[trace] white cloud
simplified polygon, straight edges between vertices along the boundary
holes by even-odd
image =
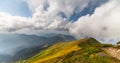
[[[53,31],[57,30],[57,32],[60,31],[66,31],[71,33],[77,37],[80,38],[80,37],[84,37],[89,36],[89,37],[106,38],[120,38],[119,36],[120,32],[120,25],[119,27],[120,21],[120,17],[119,19],[120,13],[120,5],[118,0],[109,0],[111,1],[97,8],[96,9],[93,15],[88,15],[81,17],[75,22],[71,23],[73,22],[68,21],[68,20],[73,13],[74,12],[78,13],[79,12],[80,12],[85,8],[87,7],[89,2],[92,1],[93,3],[97,1],[95,0],[51,0],[22,0],[26,2],[28,2],[27,3],[29,7],[33,13],[32,17],[27,18],[25,17],[15,16],[9,15],[11,14],[1,12],[0,15],[0,30],[3,31],[13,31],[13,33],[23,33],[32,34],[41,33],[38,31],[42,31],[43,34],[43,31],[41,30],[53,30]],[[67,18],[63,18],[63,16],[61,16],[61,13],[65,15],[66,17]]]
[[[88,4],[91,0],[70,0],[72,1],[68,0],[51,0],[53,1],[49,0],[25,0],[28,4],[32,11],[36,13],[33,15],[38,15],[36,16],[41,15],[43,16],[44,14],[44,17],[51,18],[52,19],[57,16],[58,16],[59,11],[60,12],[63,12],[67,17],[68,18],[72,15],[73,11],[79,12],[83,10]]]
[[[29,22],[28,21],[27,22],[28,18],[16,16],[13,16],[7,13],[1,12],[0,13],[0,30],[3,31],[14,31],[18,29],[25,28],[28,26],[30,26]]]
[[[108,39],[120,39],[120,16],[119,18],[120,14],[120,3],[119,5],[120,1],[118,0],[109,0],[111,1],[105,4],[100,7],[96,8],[96,9],[93,15],[89,16],[91,15],[85,15],[87,16],[80,17],[78,21],[74,22],[70,28],[70,32],[79,37],[83,36],[84,37],[88,36],[90,37],[94,37]]]
[[[70,22],[68,20],[73,13],[74,10],[77,14],[77,12],[81,12],[87,5],[91,0],[73,0],[75,1],[71,0],[72,1],[68,0],[51,0],[53,1],[49,0],[23,0],[21,1],[27,2],[27,3],[29,7],[33,13],[32,17],[26,18],[27,17],[13,16],[7,13],[0,12],[0,30],[3,31],[8,31],[15,32],[23,30],[25,31],[25,30],[29,31],[30,30],[31,32],[37,30],[35,31],[42,30],[59,30],[64,31],[68,30],[68,29]],[[66,15],[66,18],[64,18],[59,14],[62,13]],[[23,33],[25,32],[20,32]]]

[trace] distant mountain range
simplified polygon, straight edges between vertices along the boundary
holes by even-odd
[[[3,36],[1,37],[0,38],[1,38],[0,41],[5,43],[9,45],[8,48],[11,47],[17,46],[16,47],[13,51],[14,51],[14,55],[12,56],[5,54],[1,54],[0,57],[1,60],[0,61],[3,62],[5,61],[9,63],[9,61],[21,60],[29,58],[36,54],[47,47],[48,47],[53,44],[59,42],[64,42],[68,41],[75,40],[75,38],[73,36],[60,34],[55,35],[51,37],[47,37],[39,36],[31,35],[17,34],[9,34],[11,35],[7,34],[0,34],[0,36]]]

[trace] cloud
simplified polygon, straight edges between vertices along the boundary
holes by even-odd
[[[35,26],[34,27],[38,29],[52,29],[59,30],[63,31],[61,30],[65,30],[69,29],[66,27],[69,27],[70,22],[69,20],[74,11],[77,13],[77,12],[81,12],[88,4],[90,0],[83,0],[85,1],[81,0],[76,0],[72,1],[66,0],[67,1],[62,0],[58,1],[59,0],[51,0],[53,1],[49,0],[43,0],[39,1],[39,4],[37,0],[36,1],[32,0],[28,1],[29,0],[26,0],[29,6],[29,7],[33,7],[31,9],[34,13],[31,19],[35,24],[34,24]],[[32,4],[30,3],[33,2]]]
[[[28,17],[27,19],[27,17],[13,16],[7,13],[1,12],[0,13],[0,30],[2,31],[15,32],[23,30],[24,31],[29,31],[33,32],[31,31],[46,30],[53,30],[68,31],[70,23],[72,23],[69,20],[70,16],[72,15],[75,10],[76,14],[77,12],[81,12],[86,6],[87,8],[88,3],[92,0],[76,0],[72,1],[66,0],[67,1],[62,0],[58,1],[59,0],[52,0],[54,1],[48,0],[23,0],[21,1],[27,2],[27,3],[29,7],[33,13],[32,17]],[[25,32],[20,32],[23,33]]]
[[[119,22],[120,24],[119,20],[120,20],[118,16],[120,15],[119,10],[120,5],[119,4],[120,2],[117,0],[110,0],[106,4],[105,1],[106,0],[101,0],[101,2],[98,0],[64,0],[43,0],[21,0],[25,2],[26,2],[33,13],[32,17],[27,17],[13,16],[7,13],[0,12],[0,30],[2,31],[6,31],[14,33],[31,34],[44,34],[44,31],[52,32],[52,31],[56,32],[54,31],[61,33],[59,32],[63,33],[64,31],[69,33],[69,32],[78,38],[85,37],[91,37],[107,39],[109,38],[112,39],[116,39],[120,38],[119,35],[120,33]],[[98,4],[97,1],[99,4],[104,3],[102,6],[96,8],[93,14],[90,15],[90,14],[80,17],[79,18],[77,21],[73,22],[70,21],[71,16],[75,14],[74,13],[78,14],[87,8],[90,3],[93,7]],[[89,9],[92,10],[94,9]],[[113,30],[115,31],[110,31]]]
[[[28,19],[24,17],[17,16],[13,16],[7,13],[1,12],[0,13],[0,30],[3,31],[13,31],[18,29],[25,28],[30,25],[29,24],[27,21]],[[25,24],[25,25],[24,26],[24,24]]]
[[[77,36],[78,37],[92,37],[106,39],[111,39],[115,40],[116,39],[120,39],[120,20],[119,15],[120,17],[120,11],[119,13],[120,9],[120,1],[116,0],[110,0],[109,2],[97,8],[96,9],[94,13],[95,14],[90,15],[92,16],[88,15],[84,16],[79,18],[76,22],[72,23],[71,27],[70,28],[70,32],[74,34],[73,35]]]
[[[41,14],[47,14],[45,15],[50,17],[53,16],[57,15],[60,11],[61,12],[66,13],[64,14],[68,17],[71,16],[71,15],[75,9],[76,12],[79,12],[83,10],[88,4],[91,0],[83,0],[85,1],[81,0],[76,0],[72,1],[66,0],[65,1],[63,0],[57,1],[59,0],[51,0],[53,1],[49,0],[34,0],[36,1],[32,0],[23,0],[28,3],[29,6],[32,11],[37,13],[38,15],[38,13]],[[48,15],[52,15],[50,16]]]

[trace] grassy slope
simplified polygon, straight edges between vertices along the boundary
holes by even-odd
[[[118,62],[119,63],[119,61],[113,58],[108,54],[105,52],[103,52],[105,51],[101,48],[110,47],[112,46],[108,44],[109,45],[105,45],[104,43],[104,45],[99,43],[98,41],[92,38],[85,38],[87,39],[83,39],[70,42],[63,42],[57,43],[54,45],[45,50],[44,50],[38,54],[31,58],[27,60],[20,62],[21,63],[109,63],[114,62],[112,63],[116,62],[116,63]]]
[[[64,56],[65,55],[73,51],[76,51],[80,49],[81,48],[76,45],[79,43],[79,40],[75,41],[69,42],[61,42],[57,43],[54,45],[45,50],[44,50],[38,54],[31,58],[20,63],[40,63],[48,60],[51,59],[58,57]]]

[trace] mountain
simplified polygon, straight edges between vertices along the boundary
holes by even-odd
[[[30,58],[26,60],[16,61],[16,63],[120,63],[120,59],[119,61],[116,57],[111,56],[108,52],[107,53],[105,49],[113,47],[113,45],[109,44],[102,44],[95,39],[93,38],[84,38],[86,39],[82,39],[69,42],[60,42],[55,44],[51,46],[46,49],[42,50],[41,52]]]
[[[18,34],[0,34],[0,43],[8,43],[11,47],[13,45],[24,46],[28,46],[26,47],[33,46],[38,46],[47,44],[51,44],[55,42],[62,41],[63,42],[64,41],[68,41],[75,40],[75,38],[74,37],[69,35],[57,34],[51,37],[40,36],[32,35]]]
[[[0,60],[0,63],[3,61],[9,61],[7,62],[12,61],[14,61],[26,59],[31,57],[38,53],[42,50],[46,48],[47,47],[48,47],[53,44],[59,42],[64,42],[74,40],[76,39],[74,37],[69,35],[57,34],[51,37],[39,36],[32,35],[18,34],[0,34],[0,43],[5,44],[5,45],[4,47],[9,49],[5,52],[13,51],[9,53],[11,54],[12,52],[12,55],[10,56],[6,54],[5,54],[1,56],[0,55],[0,59],[4,59],[5,60]]]

